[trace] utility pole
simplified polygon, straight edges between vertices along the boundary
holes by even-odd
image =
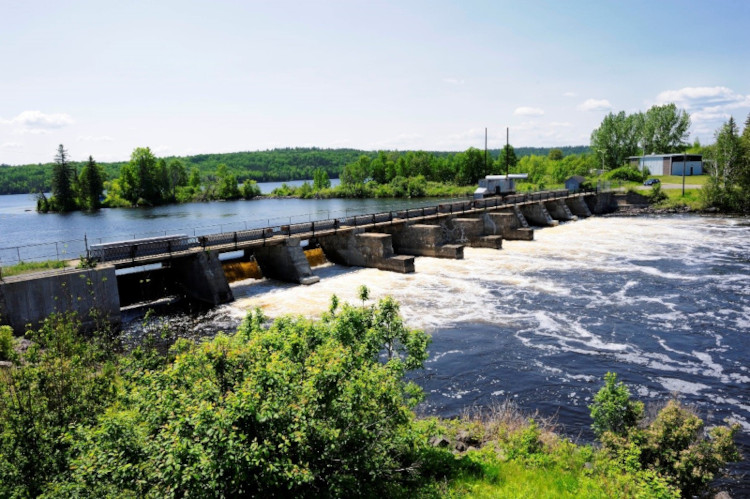
[[[485,128],[485,148],[484,152],[485,172],[485,176],[489,175],[488,174],[488,165],[487,156],[488,152],[487,147],[487,128]]]
[[[505,151],[506,173],[506,180],[508,179],[509,173],[509,127],[506,127],[506,146]]]
[[[682,197],[686,196],[685,195],[685,179],[686,169],[687,157],[687,153],[684,153],[683,159],[682,180]]]

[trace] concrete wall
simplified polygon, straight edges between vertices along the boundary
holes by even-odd
[[[169,270],[170,275],[180,287],[186,297],[212,305],[216,305],[231,302],[234,298],[225,275],[217,253],[212,251],[200,251],[187,257],[172,260]]]
[[[317,240],[329,261],[348,266],[358,266],[393,271],[401,273],[409,273],[414,272],[414,257],[405,255],[395,255],[392,246],[392,238],[391,234],[364,232],[364,229],[355,229],[320,237]]]
[[[392,235],[393,246],[396,253],[417,256],[427,256],[431,257],[463,259],[463,244],[446,244],[446,237],[444,233],[444,228],[439,225],[415,224],[400,224],[383,227],[381,230]]]
[[[617,201],[613,192],[602,192],[584,197],[585,201],[591,212],[596,215],[610,213],[616,211],[617,207]]]
[[[10,325],[16,334],[22,334],[25,330],[27,323],[36,328],[48,316],[55,313],[72,312],[77,313],[85,328],[93,328],[96,324],[91,312],[95,311],[115,325],[120,323],[120,304],[114,267],[102,267],[94,269],[85,269],[48,274],[34,274],[12,278],[8,278],[0,283],[0,323]]]
[[[558,221],[552,218],[542,202],[527,204],[521,206],[521,210],[525,218],[533,225],[542,226],[553,226],[558,225]]]
[[[544,203],[545,206],[548,212],[555,220],[562,221],[566,221],[577,220],[577,216],[573,215],[573,214],[562,199],[558,200],[550,201]]]
[[[488,235],[498,235],[507,240],[533,240],[534,229],[522,227],[519,219],[515,213],[511,212],[486,212],[482,217],[484,225],[484,233]]]
[[[588,206],[582,197],[571,197],[564,200],[566,204],[572,213],[579,217],[588,217],[593,216]]]
[[[308,261],[300,244],[300,238],[288,238],[283,244],[258,248],[254,252],[255,257],[262,271],[264,276],[275,279],[303,284],[312,284],[319,281],[319,277],[313,274]]]

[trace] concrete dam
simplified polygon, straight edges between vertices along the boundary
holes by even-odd
[[[91,268],[53,271],[4,278],[0,283],[0,324],[9,324],[17,334],[23,333],[28,325],[36,326],[52,313],[76,312],[85,326],[94,327],[94,315],[119,324],[121,308],[170,296],[178,296],[212,306],[230,302],[234,299],[229,283],[234,278],[263,277],[307,285],[315,284],[320,278],[312,273],[310,261],[315,259],[348,266],[368,267],[400,273],[415,272],[414,258],[418,256],[462,259],[464,246],[501,249],[503,240],[534,240],[534,227],[554,226],[562,222],[613,211],[617,208],[617,200],[613,192],[579,193],[559,190],[439,204],[434,206],[194,237],[178,236],[111,243],[91,248],[88,260],[97,264]]]

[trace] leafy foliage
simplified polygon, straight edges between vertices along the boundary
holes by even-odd
[[[707,165],[710,177],[708,182],[701,192],[706,205],[725,211],[750,213],[750,114],[745,124],[745,129],[741,136],[737,125],[732,117],[716,133],[716,143],[706,148]]]
[[[407,480],[407,470],[413,463],[420,440],[412,428],[413,414],[410,409],[421,399],[418,387],[401,379],[406,371],[420,367],[426,358],[427,337],[422,332],[405,329],[398,315],[398,306],[388,298],[373,306],[353,307],[346,305],[318,322],[292,317],[279,318],[266,330],[259,311],[249,315],[235,336],[222,335],[202,345],[181,340],[173,349],[174,361],[163,369],[141,371],[133,376],[122,407],[113,408],[101,417],[96,427],[80,429],[73,481],[60,489],[69,492],[122,490],[138,495],[176,496],[205,494],[231,496],[251,493],[259,495],[349,495],[382,489],[386,483]]]
[[[658,414],[654,420],[647,424],[641,420],[643,412],[643,403],[630,401],[628,389],[621,383],[617,383],[615,373],[607,373],[604,386],[597,394],[591,408],[591,414],[594,421],[593,427],[605,448],[623,469],[631,472],[650,471],[664,478],[688,497],[701,492],[727,462],[737,461],[740,457],[733,438],[740,429],[738,424],[713,428],[706,439],[703,430],[703,422],[698,416],[675,400],[671,400]]]

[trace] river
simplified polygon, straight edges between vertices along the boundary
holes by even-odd
[[[471,406],[486,406],[512,399],[522,410],[556,418],[562,433],[585,442],[593,440],[587,408],[607,371],[615,371],[647,405],[659,405],[672,395],[691,405],[710,427],[730,418],[742,425],[739,441],[745,456],[750,457],[750,370],[747,353],[750,349],[750,219],[678,215],[673,216],[595,217],[535,231],[535,241],[504,241],[502,250],[466,248],[463,261],[417,257],[415,274],[405,275],[376,270],[327,265],[313,269],[322,281],[309,287],[266,280],[233,283],[236,301],[196,317],[181,316],[174,320],[196,337],[234,329],[247,311],[259,306],[270,318],[289,313],[317,316],[328,307],[331,294],[355,302],[358,285],[367,284],[374,299],[390,294],[398,300],[407,324],[431,333],[430,360],[415,377],[428,395],[419,412],[454,417]],[[266,200],[192,204],[148,209],[104,210],[96,214],[40,215],[9,204],[8,196],[0,196],[0,247],[11,241],[47,241],[84,231],[91,237],[109,237],[116,233],[157,231],[223,224],[243,224],[250,220],[298,216],[326,218],[339,210],[387,210],[388,202],[373,200]],[[734,497],[750,497],[750,463],[730,467],[735,480],[729,486]],[[140,328],[138,320],[128,328]]]
[[[293,312],[316,317],[327,308],[332,293],[355,303],[358,285],[367,284],[374,299],[389,294],[397,298],[408,326],[427,330],[433,338],[426,369],[415,377],[428,394],[421,413],[455,417],[468,407],[490,405],[511,399],[526,411],[556,418],[563,433],[587,441],[593,440],[587,408],[608,370],[616,372],[631,388],[634,396],[654,406],[674,396],[693,407],[709,426],[721,424],[726,417],[743,425],[740,440],[744,455],[750,457],[750,371],[747,354],[750,349],[750,219],[689,216],[646,216],[642,217],[595,217],[535,231],[534,242],[504,241],[502,250],[466,248],[463,261],[417,257],[415,274],[403,275],[371,269],[354,269],[333,265],[315,269],[322,281],[312,286],[295,286],[272,281],[246,281],[233,286],[237,301],[220,309],[213,320],[227,329],[249,310],[259,306],[270,317]],[[749,478],[740,479],[731,486],[735,497],[750,496]],[[750,470],[746,463],[732,466],[735,477]]]

